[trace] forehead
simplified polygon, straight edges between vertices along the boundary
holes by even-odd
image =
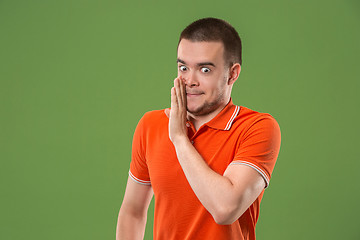
[[[219,64],[224,63],[224,47],[222,42],[218,42],[192,41],[186,39],[182,39],[179,44],[177,54],[179,59],[183,60],[185,62],[190,65],[194,65],[198,63],[205,62],[213,62]]]

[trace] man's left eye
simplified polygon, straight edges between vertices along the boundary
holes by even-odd
[[[208,68],[204,67],[200,69],[202,70],[201,71],[204,73],[209,73],[211,70]]]

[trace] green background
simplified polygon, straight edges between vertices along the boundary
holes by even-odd
[[[280,124],[282,135],[282,146],[269,188],[265,191],[257,231],[257,239],[360,239],[359,220],[360,210],[359,173],[359,108],[360,4],[358,0],[336,1],[164,1],[68,0],[64,1],[44,0],[20,1],[0,0],[0,218],[0,239],[114,239],[118,211],[122,201],[129,167],[132,135],[138,121],[146,111],[169,107],[171,83],[176,76],[176,49],[179,34],[184,27],[196,19],[209,16],[222,18],[228,21],[238,30],[243,42],[243,60],[242,71],[233,91],[233,103],[272,114]],[[152,207],[150,207],[145,239],[152,239]]]

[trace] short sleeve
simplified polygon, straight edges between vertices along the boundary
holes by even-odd
[[[264,179],[267,187],[269,183],[271,176],[273,170],[279,153],[281,140],[281,135],[279,126],[275,119],[269,115],[263,115],[251,124],[244,135],[240,141],[240,144],[236,152],[233,161],[229,164],[242,164],[251,167],[257,171]]]
[[[135,130],[133,138],[132,147],[132,156],[130,165],[129,176],[135,181],[141,184],[147,185],[151,185],[146,158],[146,133],[145,114],[140,120]]]

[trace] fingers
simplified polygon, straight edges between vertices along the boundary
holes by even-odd
[[[187,103],[186,100],[187,100],[186,93],[186,89],[184,80],[180,77],[179,80],[181,88],[181,97],[183,106],[186,108]]]
[[[173,111],[177,109],[178,107],[177,100],[176,91],[175,87],[172,87],[171,90],[171,110]]]
[[[181,93],[180,90],[178,78],[177,77],[174,81],[175,96],[177,105],[180,109],[181,105],[180,107],[181,102],[179,101],[179,97]]]
[[[166,108],[165,111],[164,111],[167,117],[170,118],[170,108]]]
[[[184,109],[186,112],[186,119],[189,120],[189,116],[187,110],[187,97],[186,88],[185,79],[183,79],[180,75],[179,80],[181,84],[182,94],[181,93],[182,98],[182,102],[184,107]]]
[[[185,84],[182,78],[181,77],[177,77],[174,81],[174,86],[171,90],[171,112],[178,111],[178,110],[187,112],[186,111],[187,100],[186,95],[186,89]]]
[[[179,77],[174,80],[174,86],[176,93],[177,103],[180,109],[186,107],[186,92],[185,85],[183,81],[180,77]]]

